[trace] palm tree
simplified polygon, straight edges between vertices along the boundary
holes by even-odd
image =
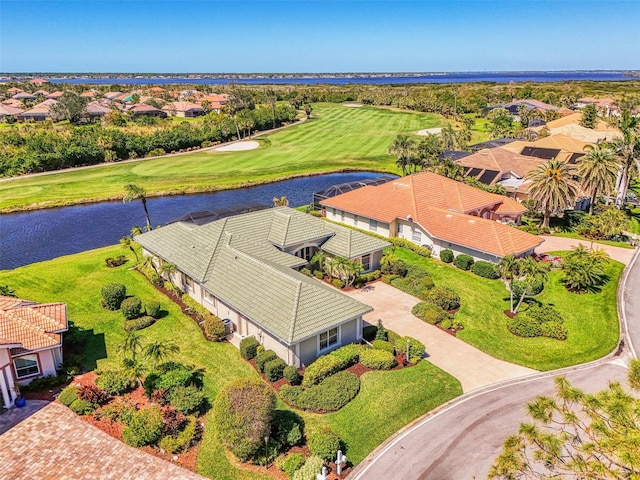
[[[346,277],[347,281],[346,282],[348,286],[351,286],[355,281],[358,275],[364,271],[363,265],[357,260],[347,260],[344,266],[344,270]]]
[[[578,194],[578,184],[571,178],[570,167],[567,163],[554,159],[542,164],[530,172],[524,177],[532,182],[529,189],[529,195],[536,205],[543,212],[543,226],[548,228],[551,214],[560,212],[572,206]]]
[[[620,120],[618,122],[618,127],[622,132],[622,137],[616,139],[611,143],[614,149],[621,162],[621,166],[616,185],[616,204],[620,209],[624,203],[628,187],[630,175],[634,168],[640,172],[640,120],[630,114],[629,109],[625,109],[622,113]]]
[[[591,200],[589,210],[589,214],[593,214],[593,207],[596,201],[598,192],[602,192],[606,194],[613,190],[619,169],[619,165],[614,152],[608,145],[603,144],[599,144],[594,147],[590,145],[586,146],[587,152],[579,161],[577,167],[583,188],[587,191],[591,193]]]
[[[147,230],[152,230],[151,226],[149,214],[147,207],[146,200],[146,193],[145,189],[136,185],[132,184],[127,184],[125,187],[125,195],[123,198],[123,203],[128,202],[134,200],[140,199],[142,203],[146,218]]]
[[[501,278],[509,282],[510,300],[510,310],[513,314],[514,307],[513,298],[513,280],[517,274],[518,270],[519,259],[518,259],[512,255],[507,255],[501,259],[498,263],[498,268]]]
[[[318,250],[313,256],[311,259],[311,264],[314,264],[318,266],[318,269],[324,272],[325,268],[325,264],[327,259],[327,256],[322,250]]]
[[[274,197],[273,200],[274,206],[288,206],[289,204],[289,202],[286,196],[285,196],[278,197]]]
[[[536,261],[533,257],[528,257],[525,259],[521,259],[518,263],[518,269],[519,273],[523,278],[522,292],[519,300],[516,306],[511,312],[515,314],[518,310],[526,296],[531,294],[531,288],[536,281],[540,280],[544,282],[546,280],[549,269],[549,265],[545,263]]]
[[[155,369],[158,363],[181,351],[175,342],[171,341],[161,342],[163,341],[154,341],[145,346],[143,354],[146,359],[152,361],[152,368]]]
[[[134,237],[138,235],[142,234],[142,228],[139,226],[135,225],[131,230],[131,236]]]
[[[168,280],[170,280],[172,275],[177,271],[177,269],[176,265],[170,262],[163,262],[158,269],[161,276],[162,277]]]
[[[132,361],[135,361],[137,353],[139,353],[142,349],[142,340],[143,336],[139,334],[134,331],[128,333],[124,340],[121,344],[117,345],[116,350],[118,353],[122,353],[126,359],[130,353]]]
[[[406,175],[410,169],[413,162],[413,158],[415,155],[415,150],[416,144],[415,140],[406,135],[402,134],[396,137],[388,150],[388,152],[397,156],[397,166],[401,168],[404,176]]]
[[[135,249],[133,246],[131,238],[129,236],[125,236],[120,239],[120,243],[123,249],[129,249],[135,256],[137,265],[139,262],[139,258]]]

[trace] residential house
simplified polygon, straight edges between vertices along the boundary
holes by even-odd
[[[7,89],[6,93],[12,96],[18,93],[23,92],[23,90],[19,88],[15,87],[10,87],[12,88]]]
[[[0,121],[7,121],[9,116],[17,120],[17,116],[23,112],[23,109],[17,108],[2,104],[0,104]]]
[[[161,109],[171,116],[175,116],[185,118],[192,118],[204,115],[206,113],[201,106],[192,102],[182,101],[172,102],[166,105]]]
[[[112,105],[110,101],[106,99],[100,99],[88,103],[85,108],[86,113],[89,121],[93,121],[106,115],[112,111]]]
[[[63,358],[62,343],[62,333],[68,330],[68,323],[66,305],[62,303],[39,304],[35,302],[0,295],[0,406],[11,407],[16,396],[12,390],[16,383],[25,384],[36,378],[47,375],[56,375],[57,368],[61,366]]]
[[[611,115],[619,115],[620,111],[614,99],[610,98],[604,98],[600,99],[589,97],[584,97],[577,100],[576,108],[581,109],[585,107],[590,104],[595,106],[596,110],[604,117],[608,117]]]
[[[509,103],[499,104],[491,106],[486,109],[487,112],[498,108],[506,109],[516,121],[519,121],[519,116],[520,108],[524,107],[527,111],[535,110],[541,113],[545,113],[549,111],[559,111],[558,107],[533,99],[527,99],[523,100],[515,100]]]
[[[578,140],[567,135],[557,133],[539,139],[534,141],[514,141],[500,148],[525,156],[529,156],[539,158],[544,160],[557,159],[574,165],[585,153],[585,147],[593,144]]]
[[[32,85],[41,86],[45,84],[49,83],[49,81],[43,78],[35,78],[31,80],[30,81],[30,82]]]
[[[29,100],[34,100],[38,97],[34,94],[33,94],[26,92],[20,92],[15,94],[12,98],[18,100],[22,101]]]
[[[21,110],[24,106],[24,104],[19,100],[12,99],[8,99],[1,102],[2,104],[3,105],[15,108],[20,108]]]
[[[163,118],[167,118],[167,113],[164,111],[147,104],[141,103],[133,105],[128,109],[132,117],[135,117],[143,115]]]
[[[225,94],[210,94],[200,99],[200,106],[203,102],[207,101],[209,105],[208,109],[216,112],[220,113],[225,105],[229,102],[229,96]]]
[[[104,94],[103,97],[109,100],[115,100],[122,95],[123,95],[122,92],[108,92]]]
[[[32,108],[23,112],[18,115],[18,120],[23,121],[43,121],[51,119],[50,109],[53,105],[57,104],[57,101],[52,99],[48,99],[39,103]]]
[[[56,100],[61,97],[64,93],[64,92],[59,90],[48,94],[46,97],[48,99],[52,99]]]
[[[526,209],[518,202],[507,197],[490,193],[430,172],[420,172],[377,186],[367,186],[320,202],[328,219],[365,229],[384,236],[405,238],[417,244],[431,248],[437,256],[442,249],[450,249],[457,254],[469,254],[476,259],[495,262],[507,255],[524,256],[530,254],[544,240],[505,224],[505,222],[519,224]]]
[[[546,128],[551,135],[562,134],[577,140],[587,143],[596,144],[602,141],[610,141],[621,136],[621,132],[615,127],[599,119],[594,130],[580,125],[582,114],[581,112],[575,112],[570,115],[549,122],[543,127],[531,128],[535,131],[539,133],[542,128]]]
[[[201,225],[180,221],[137,236],[136,241],[142,246],[144,255],[153,255],[163,262],[172,262],[178,270],[170,279],[207,309],[233,326],[232,341],[237,344],[242,337],[255,336],[266,349],[272,349],[289,364],[299,366],[310,364],[319,356],[341,345],[359,341],[362,337],[362,316],[371,311],[370,307],[313,278],[308,277],[297,270],[307,265],[315,252],[322,251],[329,255],[359,260],[367,272],[378,268],[383,250],[389,243],[368,235],[334,224],[287,207],[276,207],[228,217]]]

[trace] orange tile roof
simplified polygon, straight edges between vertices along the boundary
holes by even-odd
[[[39,304],[25,300],[8,297],[0,296],[0,338],[4,339],[4,343],[21,344],[24,350],[36,350],[49,347],[59,346],[62,342],[60,333],[68,329],[66,304],[62,303]]]
[[[492,183],[500,180],[500,177],[506,173],[512,172],[519,177],[522,178],[530,171],[536,168],[544,160],[533,157],[525,156],[510,150],[499,147],[498,148],[484,149],[455,161],[462,166],[481,169],[477,176],[478,177],[486,170],[499,171],[502,175],[496,177]]]
[[[377,186],[367,186],[321,201],[323,206],[336,208],[350,213],[388,223],[392,222],[397,218],[409,218],[418,223],[434,237],[495,255],[518,254],[533,248],[543,242],[539,238],[517,229],[497,222],[466,214],[486,207],[496,212],[519,214],[526,210],[520,203],[503,196],[490,193],[430,172],[423,172],[411,175]]]

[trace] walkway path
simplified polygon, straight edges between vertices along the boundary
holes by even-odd
[[[509,363],[495,358],[446,333],[437,327],[423,322],[411,314],[411,308],[421,300],[380,281],[367,287],[345,293],[358,300],[374,307],[374,311],[365,316],[365,320],[374,326],[380,318],[385,327],[403,336],[413,336],[425,344],[429,361],[459,380],[465,393],[497,382],[537,373],[535,370]]]
[[[550,251],[565,250],[570,250],[581,243],[588,247],[593,243],[588,240],[582,240],[560,237],[542,235],[539,237],[545,240],[536,250],[537,253],[541,253]],[[621,248],[593,242],[594,247],[604,249],[610,256],[612,258],[626,265],[630,263],[634,253],[634,249]]]
[[[170,479],[175,480],[205,480],[201,476],[119,442],[100,430],[86,423],[61,404],[30,400],[27,407],[20,409],[15,408],[0,416],[0,431],[10,423],[12,427],[0,436],[0,478],[16,480],[38,480],[42,479],[71,480],[113,480],[117,479],[138,480]]]

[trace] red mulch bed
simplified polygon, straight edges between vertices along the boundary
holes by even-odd
[[[512,319],[513,318],[517,315],[513,313],[509,310],[504,310],[504,314],[508,317]]]

